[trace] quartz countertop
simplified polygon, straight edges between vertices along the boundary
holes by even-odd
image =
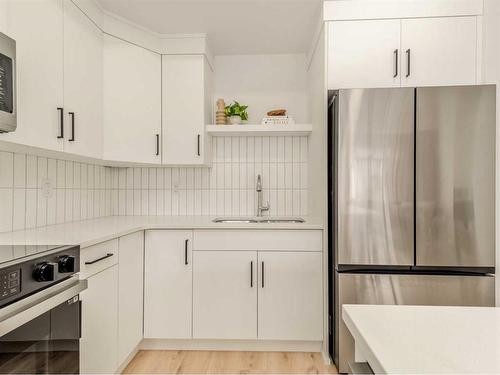
[[[0,245],[79,245],[83,248],[108,240],[141,230],[154,229],[290,229],[294,230],[311,229],[323,229],[321,220],[305,217],[306,223],[213,223],[214,216],[110,216],[101,218],[55,225],[26,230],[0,233]]]
[[[500,374],[500,308],[486,307],[403,306],[355,305],[343,305],[342,317],[354,338],[356,347],[357,361],[363,360],[369,363],[375,373],[398,374]]]

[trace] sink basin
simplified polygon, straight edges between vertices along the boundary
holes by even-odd
[[[259,220],[259,223],[304,223],[305,221],[304,219],[300,218],[267,218]]]
[[[215,223],[259,223],[259,221],[255,219],[249,218],[216,218],[212,221]]]
[[[263,218],[253,217],[250,218],[246,217],[220,217],[213,220],[214,223],[247,223],[251,224],[264,223],[303,223],[306,221],[302,218],[296,217],[261,217]]]

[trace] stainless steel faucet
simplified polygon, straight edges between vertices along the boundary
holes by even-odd
[[[263,196],[262,187],[261,176],[260,173],[257,177],[256,192],[257,190],[258,198],[257,213],[257,217],[262,217],[263,215],[263,211],[269,211],[270,207],[269,202],[267,202],[267,205],[263,206]]]

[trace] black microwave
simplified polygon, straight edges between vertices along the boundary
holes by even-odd
[[[2,33],[0,33],[0,133],[5,132],[10,132],[15,131],[17,124],[16,91],[16,44],[14,40]]]

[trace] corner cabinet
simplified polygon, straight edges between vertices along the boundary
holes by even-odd
[[[103,65],[103,125],[103,159],[108,160],[126,162],[161,164],[160,143],[161,125],[161,55],[109,35],[104,35]]]
[[[331,21],[328,26],[328,88],[333,89],[429,86],[468,85],[477,83],[478,67],[480,59],[478,46],[482,42],[478,40],[477,23],[477,16],[449,17],[394,19]]]
[[[174,165],[203,165],[210,164],[210,138],[205,133],[205,125],[211,123],[212,113],[212,87],[213,71],[204,55],[162,55],[162,127],[163,131],[162,148],[163,164]]]

